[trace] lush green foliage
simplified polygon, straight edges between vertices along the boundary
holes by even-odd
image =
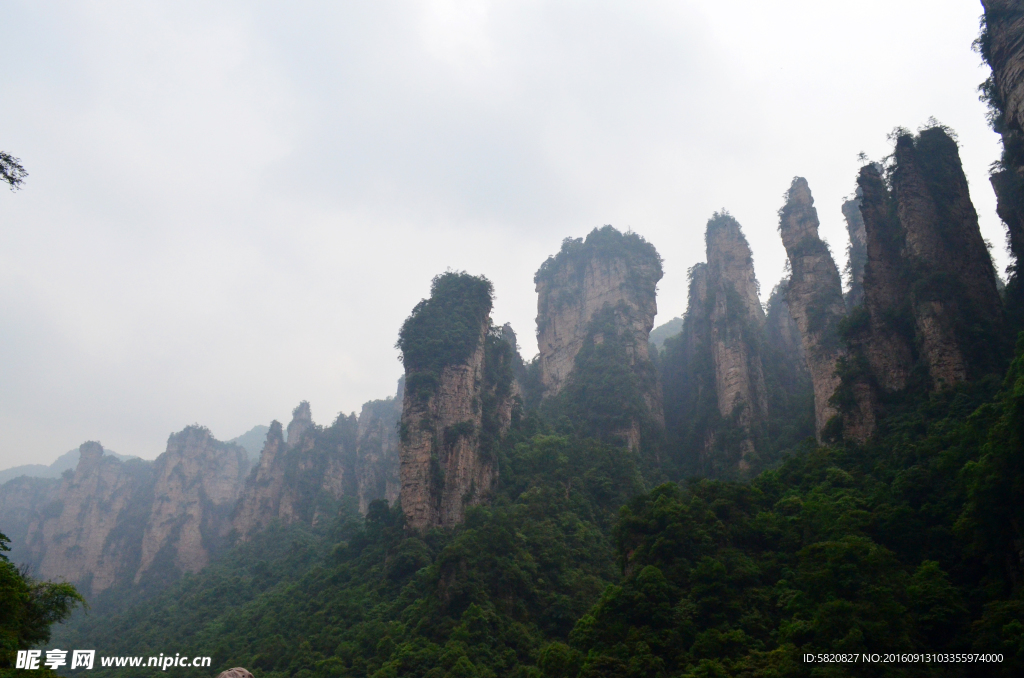
[[[650,429],[650,412],[643,396],[656,390],[656,376],[653,365],[648,362],[634,365],[630,353],[633,338],[625,334],[618,321],[629,313],[623,302],[618,307],[606,306],[594,314],[588,327],[586,336],[565,386],[558,396],[547,399],[544,403],[545,415],[554,420],[565,417],[564,429],[582,437],[590,437],[621,444],[624,436],[634,427]]]
[[[378,502],[372,505],[364,524],[347,513],[318,534],[279,528],[241,546],[199,574],[187,577],[151,602],[101,622],[81,618],[60,642],[100,647],[107,653],[144,654],[170,651],[213,655],[216,667],[244,665],[264,675],[415,675],[515,675],[534,663],[550,638],[566,640],[572,627],[615,576],[611,531],[616,507],[643,489],[634,459],[628,452],[597,443],[539,434],[507,437],[501,448],[502,486],[493,507],[471,509],[465,524],[452,532],[437,531],[420,537],[405,532],[401,512]],[[522,429],[534,430],[541,424],[533,417]]]
[[[375,502],[364,522],[348,507],[314,533],[276,528],[243,545],[197,575],[188,576],[155,600],[104,620],[83,619],[58,641],[129,655],[171,651],[213,655],[217,668],[243,664],[268,676],[596,676],[967,675],[963,666],[861,665],[818,674],[800,660],[803,652],[1001,652],[1005,660],[988,674],[1014,676],[1024,667],[1024,567],[1019,548],[1024,536],[1024,342],[1001,390],[990,380],[920,397],[889,416],[869,446],[817,446],[810,442],[779,466],[745,483],[704,480],[643,491],[637,459],[628,452],[589,439],[550,435],[537,413],[528,413],[497,449],[502,475],[494,505],[470,510],[464,526],[417,536],[404,530],[401,512]]]
[[[479,345],[482,330],[490,313],[493,300],[493,285],[484,277],[473,276],[463,272],[445,272],[432,280],[430,297],[419,302],[402,325],[396,346],[401,352],[401,358],[407,372],[407,391],[414,395],[429,393],[436,385],[441,371],[444,367],[465,362]]]
[[[17,650],[48,642],[51,634],[51,626],[68,618],[76,606],[85,602],[83,598],[74,587],[66,583],[36,582],[12,564],[4,553],[10,550],[8,538],[0,532],[0,674],[13,673]],[[38,673],[42,675],[56,675],[44,667]]]

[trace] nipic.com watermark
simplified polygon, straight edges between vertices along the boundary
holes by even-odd
[[[18,650],[15,669],[38,669],[44,666],[54,670],[65,667],[70,670],[95,668],[96,650],[62,650],[57,648],[49,650]],[[157,656],[99,656],[99,667],[138,667],[157,668],[163,670],[174,667],[181,668],[199,668],[211,666],[211,658],[207,656],[185,657],[177,653],[173,655],[161,654]]]

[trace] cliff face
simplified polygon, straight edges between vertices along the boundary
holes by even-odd
[[[448,366],[443,369],[436,389],[425,398],[421,396],[409,397],[408,389],[404,400],[402,418],[403,437],[401,449],[401,491],[402,505],[409,525],[417,530],[430,526],[452,526],[462,521],[465,507],[485,500],[497,476],[496,460],[480,454],[479,434],[482,424],[480,401],[484,363],[486,327],[482,325],[477,347],[465,364]]]
[[[397,501],[401,487],[399,472],[399,441],[398,428],[402,412],[402,392],[397,397],[367,402],[363,406],[358,419],[358,439],[356,472],[359,509],[365,514],[370,502],[377,499],[386,499],[391,506]],[[404,390],[404,383],[399,386]]]
[[[750,428],[767,416],[768,400],[757,336],[764,330],[765,316],[758,297],[758,287],[754,273],[752,254],[738,222],[729,215],[715,215],[708,225],[706,240],[708,267],[708,297],[711,310],[710,317],[711,342],[719,413],[724,418],[733,418],[738,428],[744,432],[740,444],[739,470],[748,471],[755,451]]]
[[[879,385],[886,391],[896,391],[904,389],[915,358],[906,329],[895,322],[903,312],[908,290],[908,283],[903,260],[903,233],[899,224],[893,199],[876,165],[869,165],[862,168],[858,177],[858,186],[862,193],[861,209],[867,241],[867,259],[864,276],[864,303],[870,326],[869,331],[861,344],[862,350]]]
[[[798,329],[789,314],[785,281],[776,287],[771,299],[767,319],[760,302],[751,251],[738,222],[726,213],[717,213],[708,221],[706,239],[707,262],[690,268],[688,304],[681,333],[667,340],[659,364],[665,391],[666,430],[681,458],[677,459],[681,475],[698,475],[727,478],[747,475],[769,461],[777,449],[773,446],[788,435],[769,419],[774,416],[798,439],[812,434],[810,386]]]
[[[333,511],[332,503],[357,494],[356,461],[356,443],[358,424],[354,415],[339,415],[332,426],[325,429],[313,424],[309,403],[304,401],[293,410],[293,417],[287,428],[286,440],[279,422],[272,422],[259,463],[250,475],[234,511],[231,526],[242,541],[276,521],[288,524],[299,522],[314,526],[324,513]]]
[[[937,390],[999,371],[1007,353],[1005,319],[992,262],[980,231],[955,142],[943,127],[934,126],[914,135],[907,133],[898,136],[888,184],[875,163],[862,168],[858,180],[867,247],[863,307],[852,310],[845,333],[850,353],[843,388],[846,434],[861,441],[871,434],[885,394],[900,391],[910,386],[911,375],[927,371],[930,387]]]
[[[793,319],[798,327],[813,386],[815,406],[815,426],[819,439],[825,424],[838,412],[829,402],[841,382],[836,372],[837,364],[843,353],[838,334],[838,324],[845,314],[845,306],[840,275],[829,250],[818,234],[819,221],[808,184],[803,177],[795,177],[788,192],[786,204],[780,212],[780,233],[789,258],[792,271],[787,291],[788,306]]]
[[[462,273],[446,273],[433,280],[430,298],[419,303],[401,329],[399,343],[406,371],[400,430],[400,456],[401,502],[408,526],[418,530],[455,525],[463,520],[466,507],[487,501],[498,473],[494,445],[509,427],[518,392],[512,375],[513,349],[497,330],[492,333],[489,316],[493,291],[489,281]]]
[[[171,576],[184,572],[197,572],[209,563],[211,555],[221,544],[221,537],[229,523],[231,513],[240,495],[249,467],[247,452],[240,446],[216,441],[207,429],[193,426],[170,436],[166,452],[156,460],[153,500],[141,545],[141,560],[134,579],[136,584],[151,570],[162,569]],[[166,562],[159,562],[162,555]]]
[[[25,563],[29,564],[33,563],[35,553],[42,552],[38,544],[34,550],[28,540],[30,526],[41,524],[44,519],[44,509],[57,500],[62,481],[57,478],[43,478],[20,476],[9,480],[0,486],[0,515],[2,522],[0,529],[11,541],[11,551],[8,555],[11,562],[19,564]]]
[[[314,525],[325,515],[334,515],[344,497],[357,498],[363,511],[373,499],[396,500],[399,488],[397,426],[401,405],[392,398],[366,404],[359,423],[354,415],[342,415],[327,429],[314,425],[308,402],[295,408],[286,439],[280,423],[272,423],[258,466],[250,473],[247,452],[237,444],[216,441],[207,429],[193,425],[169,437],[167,450],[152,462],[134,459],[125,462],[105,453],[97,442],[81,445],[78,466],[60,479],[18,478],[0,486],[0,514],[5,532],[12,538],[15,558],[31,566],[34,576],[46,579],[64,579],[80,585],[88,596],[139,586],[151,589],[162,587],[184,573],[201,570],[235,535],[244,540],[274,521]]]
[[[941,127],[925,129],[915,137],[908,134],[898,138],[895,151],[896,165],[892,181],[899,220],[905,235],[906,254],[916,279],[912,291],[912,303],[922,352],[935,388],[942,388],[995,369],[996,363],[989,360],[992,350],[973,351],[969,343],[967,325],[982,328],[988,336],[1002,336],[1003,313],[992,262],[980,233],[977,215],[970,198],[956,143]]]
[[[992,69],[992,86],[994,90],[988,95],[996,97],[1006,126],[1019,130],[1024,130],[1024,39],[1024,7],[1016,0],[982,0],[985,22],[985,34],[983,38],[983,53]]]
[[[864,271],[867,259],[867,239],[864,221],[861,212],[862,190],[858,187],[854,198],[843,203],[841,210],[845,218],[849,240],[847,271],[849,278],[849,289],[845,298],[847,310],[851,310],[863,302],[864,294]]]
[[[557,255],[548,259],[535,276],[538,299],[538,337],[541,378],[547,397],[557,395],[565,386],[576,364],[576,358],[593,333],[592,323],[600,312],[611,308],[615,334],[622,340],[631,369],[642,371],[650,368],[649,337],[657,310],[655,288],[662,275],[660,258],[653,246],[631,232],[623,235],[609,225],[590,233],[585,240],[568,238]],[[663,422],[660,393],[655,382],[647,386],[643,395],[647,408],[656,421]]]
[[[979,40],[982,55],[991,67],[991,74],[981,89],[990,106],[990,118],[994,130],[1001,135],[1003,150],[999,163],[995,166],[990,178],[997,197],[997,211],[1008,230],[1008,242],[1014,262],[1008,270],[1009,278],[1005,295],[1007,309],[1014,333],[1024,327],[1024,287],[1021,283],[1021,266],[1024,261],[1024,39],[1024,8],[1017,0],[983,0],[984,12],[983,30]]]
[[[90,595],[95,595],[109,588],[119,580],[133,577],[137,569],[139,544],[145,523],[137,521],[138,509],[151,505],[152,465],[144,462],[122,462],[104,454],[100,443],[88,442],[80,446],[80,459],[74,473],[62,479],[57,501],[44,510],[42,519],[29,527],[27,541],[34,552],[39,577],[48,580],[66,580],[78,584]]]

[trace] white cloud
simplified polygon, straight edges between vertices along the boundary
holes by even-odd
[[[852,191],[859,150],[876,158],[888,152],[886,135],[895,125],[917,126],[933,115],[956,129],[986,238],[1004,242],[985,168],[999,153],[974,89],[987,73],[970,49],[981,8],[950,0],[848,3],[739,1],[727,3],[465,2],[460,0],[379,3],[9,2],[3,6],[8,64],[0,76],[5,128],[0,147],[21,157],[31,173],[23,192],[0,195],[0,423],[6,431],[0,466],[50,459],[86,439],[99,439],[119,452],[155,456],[169,433],[195,421],[226,438],[288,413],[300,399],[310,399],[318,422],[392,392],[400,369],[393,346],[398,326],[437,273],[449,267],[488,275],[497,286],[496,321],[511,320],[529,354],[536,306],[532,273],[566,236],[580,236],[602,223],[632,228],[653,242],[666,260],[658,305],[666,319],[685,307],[685,270],[703,257],[703,227],[712,211],[726,206],[746,228],[765,294],[778,280],[785,262],[774,215],[793,175],[807,176],[834,252],[846,249],[840,202]]]

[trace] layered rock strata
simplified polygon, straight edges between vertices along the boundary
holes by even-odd
[[[538,299],[538,339],[541,377],[546,397],[556,395],[564,388],[573,370],[577,356],[592,334],[591,324],[597,314],[609,308],[614,317],[614,330],[625,343],[627,356],[631,368],[639,372],[650,368],[649,337],[657,313],[656,286],[662,275],[661,261],[654,247],[633,233],[622,234],[609,225],[590,233],[586,239],[565,239],[559,253],[546,261],[535,276]],[[660,423],[664,422],[660,392],[655,382],[646,387],[643,397],[651,416]]]
[[[815,407],[815,427],[819,440],[824,426],[838,412],[830,402],[841,381],[836,370],[838,362],[844,354],[838,334],[838,324],[845,314],[845,306],[840,275],[829,250],[818,234],[819,223],[812,195],[806,180],[801,177],[795,177],[787,194],[787,202],[780,212],[780,232],[792,270],[786,293],[789,310],[798,328],[813,386]]]

